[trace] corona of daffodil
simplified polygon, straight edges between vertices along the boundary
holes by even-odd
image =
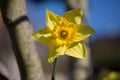
[[[32,38],[35,40],[45,44],[49,46],[50,48],[48,59],[48,62],[51,63],[59,56],[66,54],[66,55],[71,56],[77,58],[81,58],[81,59],[86,57],[86,51],[85,46],[83,42],[83,40],[84,40],[90,36],[90,35],[94,33],[94,30],[90,27],[86,25],[82,24],[81,23],[82,18],[83,14],[82,10],[78,9],[74,9],[76,10],[72,10],[67,12],[60,16],[59,16],[56,14],[50,11],[51,10],[46,10],[46,27],[37,31],[34,34],[33,32]]]

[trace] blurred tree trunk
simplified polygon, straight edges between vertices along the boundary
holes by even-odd
[[[1,18],[2,17],[1,10],[0,8],[0,48],[1,46],[2,42],[1,44],[2,40],[3,30],[2,25],[3,27],[3,22]]]
[[[72,80],[86,80],[90,78],[92,73],[92,68],[91,61],[90,57],[91,59],[90,54],[90,50],[88,44],[89,46],[88,42],[89,44],[89,40],[86,40],[85,43],[87,47],[87,53],[86,57],[87,55],[86,59],[80,60],[82,59],[73,60],[72,64],[73,62],[72,66],[73,64],[72,68],[73,68]],[[87,12],[88,7],[87,4],[88,1],[86,0],[67,0],[68,9],[72,9],[79,8],[83,10],[84,14],[82,23],[87,24],[88,15]]]
[[[25,0],[0,0],[2,11],[3,18],[6,25],[8,29],[11,39],[13,48],[16,58],[20,72],[21,78],[21,80],[44,80],[43,70],[41,64],[41,63],[38,52],[37,53],[36,47],[34,42],[31,38],[31,37],[33,30],[31,25],[28,19],[26,11]]]

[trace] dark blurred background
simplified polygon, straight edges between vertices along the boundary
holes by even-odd
[[[90,44],[89,46],[91,50],[91,57],[93,69],[93,77],[95,80],[99,79],[97,78],[101,75],[100,73],[107,70],[108,72],[111,71],[119,72],[120,70],[120,0],[88,0],[88,13],[87,11],[88,17],[87,24],[94,28],[96,32],[96,34],[92,35],[93,36],[89,38]],[[49,9],[59,15],[60,15],[67,11],[68,10],[68,6],[66,5],[66,1],[62,0],[26,0],[26,4],[27,8],[28,16],[32,24],[34,31],[46,26],[45,21],[46,9]],[[10,76],[14,77],[14,79],[12,80],[19,78],[19,74],[16,62],[11,46],[9,35],[5,26],[3,22],[0,13],[0,61],[1,65],[5,66],[11,74]],[[66,56],[62,56],[64,57],[60,57],[60,59],[58,67],[58,72],[59,72],[57,80],[69,80],[68,75],[67,75],[69,71],[68,70],[69,64],[70,64],[69,60],[70,58]],[[40,52],[41,50],[40,55],[42,61],[43,67],[45,73],[48,77],[49,79],[50,75],[49,74],[51,73],[52,65],[47,63],[47,57],[48,47],[42,44],[40,44],[36,42],[37,47],[38,45],[38,49]],[[67,65],[65,67],[61,66],[63,65]],[[49,65],[49,69],[48,67]]]

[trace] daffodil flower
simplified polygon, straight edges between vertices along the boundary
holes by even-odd
[[[46,27],[37,31],[34,34],[33,32],[32,38],[37,41],[45,44],[49,46],[50,48],[48,59],[48,62],[51,63],[58,57],[65,54],[69,56],[72,56],[73,57],[82,59],[86,57],[86,51],[85,46],[83,40],[84,40],[89,37],[89,36],[95,32],[92,28],[86,25],[82,24],[81,23],[82,18],[83,14],[82,10],[81,9],[77,9],[69,11],[60,16],[59,16],[56,14],[47,9],[46,12]]]

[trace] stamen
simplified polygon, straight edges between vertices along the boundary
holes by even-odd
[[[68,32],[64,30],[60,32],[60,37],[64,39],[68,36]]]

